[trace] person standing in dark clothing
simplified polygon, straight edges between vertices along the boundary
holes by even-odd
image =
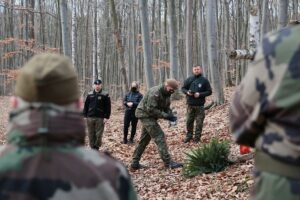
[[[86,100],[84,105],[83,114],[87,119],[88,134],[90,147],[98,150],[102,143],[102,139],[104,128],[104,126],[106,122],[110,117],[111,111],[111,101],[108,92],[104,91],[102,88],[102,81],[97,79],[94,83],[94,90],[88,93]]]
[[[202,67],[197,65],[193,66],[193,75],[186,79],[182,88],[182,93],[186,94],[187,100],[187,107],[186,122],[187,134],[184,143],[188,143],[193,137],[194,121],[196,121],[195,134],[194,142],[196,143],[200,142],[201,135],[203,126],[203,123],[205,116],[204,106],[206,97],[212,94],[212,90],[209,82],[206,78],[202,76]]]
[[[124,118],[123,140],[122,143],[125,144],[130,143],[132,144],[134,140],[134,137],[136,133],[136,129],[138,121],[138,120],[135,115],[135,111],[140,101],[142,100],[143,96],[139,91],[139,86],[137,82],[135,80],[131,85],[131,91],[129,92],[125,95],[123,103],[126,108]],[[129,143],[127,137],[130,124],[131,122],[131,133],[129,141]]]

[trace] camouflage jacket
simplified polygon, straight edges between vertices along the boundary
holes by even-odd
[[[164,88],[164,85],[158,85],[160,86],[156,86],[149,89],[142,100],[139,104],[137,108],[135,113],[137,118],[153,118],[157,119],[160,118],[164,118],[168,115],[167,114],[172,112],[170,108],[170,94],[167,93]]]
[[[59,200],[106,199],[136,199],[136,195],[134,191],[127,171],[122,164],[110,157],[84,147],[85,129],[84,124],[79,112],[73,112],[62,107],[51,104],[33,104],[25,108],[12,111],[10,117],[9,128],[7,136],[9,142],[0,148],[0,199],[25,200],[33,199],[42,200],[55,199]]]
[[[263,39],[261,47],[258,50],[254,62],[250,65],[244,78],[237,90],[234,96],[230,110],[230,118],[232,130],[236,139],[239,144],[245,144],[254,147],[270,156],[276,160],[300,166],[300,36],[300,26],[291,29],[286,28],[274,33],[269,34]]]

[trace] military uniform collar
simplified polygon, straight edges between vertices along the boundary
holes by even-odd
[[[102,89],[98,92],[97,93],[95,89],[93,93],[96,94],[101,94],[103,89]]]
[[[170,97],[172,95],[168,93],[165,89],[165,88],[164,84],[162,84],[159,90],[162,95],[166,97]]]

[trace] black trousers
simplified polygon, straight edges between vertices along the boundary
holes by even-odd
[[[124,137],[124,141],[127,141],[128,132],[130,124],[131,122],[131,133],[130,140],[133,140],[136,133],[136,129],[138,121],[138,118],[135,117],[135,109],[133,110],[127,110],[125,111],[124,122],[124,133],[123,131]]]

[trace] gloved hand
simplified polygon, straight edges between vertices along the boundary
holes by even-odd
[[[172,114],[168,114],[165,118],[166,119],[172,122],[173,122],[177,121],[177,117]]]

